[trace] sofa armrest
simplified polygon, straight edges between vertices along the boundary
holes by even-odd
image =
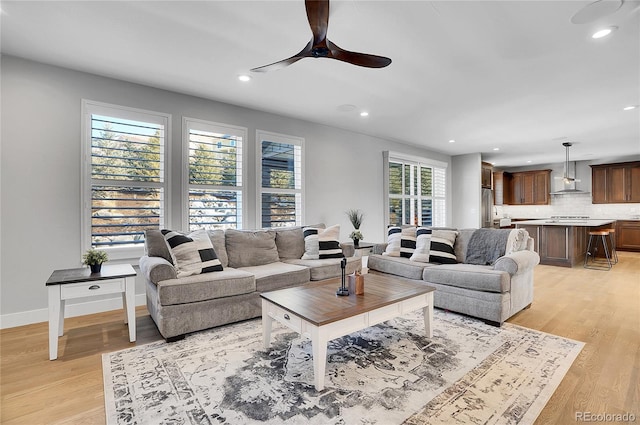
[[[539,255],[534,251],[522,250],[524,251],[518,251],[501,257],[496,260],[494,264],[494,270],[505,271],[511,276],[521,273],[525,273],[534,267],[539,263],[540,259]]]
[[[155,284],[164,280],[175,279],[178,277],[174,266],[165,259],[161,257],[152,257],[145,255],[140,258],[139,265],[141,271],[147,280]]]
[[[376,243],[372,250],[372,254],[375,254],[382,255],[385,251],[388,244],[389,243],[378,243],[377,245]]]

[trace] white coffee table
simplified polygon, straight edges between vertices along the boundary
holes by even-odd
[[[264,348],[269,349],[273,320],[277,321],[292,330],[311,339],[313,356],[314,382],[316,390],[320,391],[324,389],[327,347],[328,341],[419,309],[423,310],[426,335],[430,338],[433,336],[432,324],[433,318],[433,294],[435,288],[388,275],[367,274],[365,278],[365,295],[336,296],[336,290],[340,284],[340,278],[261,294],[262,300],[262,317]]]

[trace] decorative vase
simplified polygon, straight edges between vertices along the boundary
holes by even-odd
[[[100,273],[102,265],[103,264],[94,264],[90,265],[91,272],[92,274],[99,273]]]
[[[359,239],[355,239],[354,237],[353,241],[354,243],[354,247],[357,247],[355,248],[359,247]]]

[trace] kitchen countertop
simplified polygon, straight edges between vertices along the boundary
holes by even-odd
[[[613,223],[617,220],[609,219],[592,219],[571,221],[567,220],[539,219],[535,220],[518,221],[513,224],[520,225],[531,225],[554,226],[565,226],[588,227],[597,227]]]

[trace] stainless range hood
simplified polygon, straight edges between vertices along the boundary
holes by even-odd
[[[562,181],[563,189],[558,190],[554,192],[551,192],[551,195],[583,194],[589,194],[590,192],[583,191],[576,188],[576,183],[581,181],[576,178],[576,164],[577,163],[573,162],[573,177],[570,177],[571,173],[571,164],[569,160],[569,149],[573,144],[569,142],[565,142],[562,144],[566,150],[566,158],[564,166],[564,173],[563,177],[556,177],[556,179],[561,179]]]

